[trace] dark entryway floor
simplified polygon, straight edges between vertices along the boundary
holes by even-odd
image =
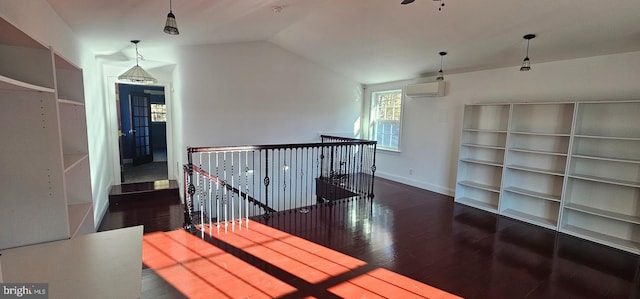
[[[123,165],[124,184],[128,183],[151,182],[158,180],[167,180],[168,178],[167,161],[162,161],[160,162],[153,162],[135,166],[131,164],[127,164]]]

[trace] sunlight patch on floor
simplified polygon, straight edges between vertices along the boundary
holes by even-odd
[[[165,280],[186,296],[190,298],[221,298],[230,297],[273,298],[282,296],[295,291],[295,288],[285,283],[232,255],[182,230],[177,230],[166,233],[156,233],[148,234],[143,237],[143,262]]]
[[[301,279],[313,287],[327,282],[331,285],[321,290],[346,298],[461,298],[446,292],[385,269],[378,268],[354,277],[358,271],[365,271],[366,262],[301,238],[253,221],[248,228],[244,227],[231,231],[205,226],[201,234],[206,233],[212,237],[263,262],[295,279]],[[164,233],[153,233],[143,236],[143,262],[165,280],[189,298],[218,298],[229,297],[274,298],[294,294],[303,297],[309,294],[307,290],[299,290],[237,257],[183,230],[178,230]]]

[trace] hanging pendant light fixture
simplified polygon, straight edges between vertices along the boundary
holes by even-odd
[[[523,38],[527,40],[526,56],[525,57],[521,66],[520,71],[529,71],[531,70],[530,61],[529,56],[528,58],[529,44],[530,40],[536,37],[536,35],[532,34],[528,34],[523,37]]]
[[[170,11],[167,16],[166,23],[163,32],[164,32],[171,35],[179,35],[179,30],[178,30],[176,21],[175,16],[172,12],[172,5],[171,0],[170,1]]]
[[[119,76],[118,77],[119,80],[143,84],[152,84],[157,83],[157,80],[151,75],[139,66],[138,61],[141,56],[138,52],[137,44],[141,41],[138,40],[132,40],[131,42],[135,45],[136,51],[136,65],[131,68]]]
[[[443,63],[443,58],[446,54],[447,56],[447,52],[439,52],[439,54],[441,58],[441,62],[440,69],[436,78],[436,81],[442,81],[444,80],[444,76],[442,67]]]

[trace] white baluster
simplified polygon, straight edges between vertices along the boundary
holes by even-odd
[[[204,176],[202,173],[203,169],[202,168],[202,153],[199,153],[199,166],[200,170],[198,173],[199,197],[198,195],[200,210],[200,219],[201,225],[200,229],[203,233],[204,229],[204,207],[203,203],[204,197],[204,190],[205,186],[204,180]]]
[[[231,169],[230,173],[231,177],[231,187],[235,187],[234,164],[234,154],[235,153],[231,152]],[[234,194],[235,193],[231,192],[231,222],[234,227],[235,223],[235,213],[234,198]]]
[[[212,192],[213,188],[212,186],[213,182],[210,176],[209,178],[209,194],[208,207],[209,207],[208,211],[209,215],[209,224],[210,232],[209,232],[211,235],[212,225],[212,204],[213,196]],[[212,174],[211,169],[211,152],[208,152],[208,172],[211,177]]]
[[[216,173],[215,175],[218,180],[218,182],[216,185],[216,225],[219,229],[220,215],[220,193],[219,186],[220,186],[219,182],[220,178],[219,173],[219,155],[216,151]]]
[[[248,164],[248,151],[246,151],[245,154],[245,218],[246,216],[245,224],[248,229],[249,215],[249,202],[248,195],[249,197],[248,177],[248,169],[249,171]]]
[[[225,232],[228,225],[228,213],[227,209],[228,207],[228,203],[227,186],[224,186],[223,191],[223,196],[224,200],[223,204],[224,208],[223,207],[224,213],[224,220]],[[224,152],[223,155],[223,174],[225,185],[227,181],[226,158],[226,152]]]

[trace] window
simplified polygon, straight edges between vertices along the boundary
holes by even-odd
[[[166,122],[166,105],[164,104],[153,104],[152,102],[151,107],[151,114],[152,122]]]
[[[371,97],[371,126],[369,132],[370,139],[378,141],[378,148],[390,150],[399,151],[401,131],[402,103],[402,89],[390,90],[372,92]]]

